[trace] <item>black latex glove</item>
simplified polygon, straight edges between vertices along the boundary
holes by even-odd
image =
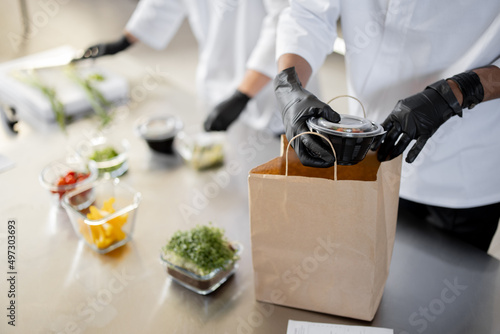
[[[387,133],[382,139],[383,143],[376,143],[371,149],[377,149],[379,145],[378,158],[380,161],[389,160],[401,155],[414,138],[416,142],[407,154],[406,161],[411,164],[421,151],[427,141],[445,121],[455,115],[462,116],[462,109],[448,84],[445,80],[441,80],[427,87],[424,91],[399,101],[391,113],[382,124]]]
[[[229,126],[237,119],[246,106],[251,97],[237,90],[230,97],[217,105],[210,113],[206,119],[204,124],[205,131],[226,131]]]
[[[303,88],[298,78],[294,67],[283,70],[278,74],[274,80],[275,94],[279,103],[281,110],[287,138],[290,141],[295,135],[309,131],[305,121],[312,117],[322,117],[331,122],[340,122],[340,115],[334,111],[326,104],[322,102],[315,96]],[[291,143],[301,162],[304,166],[319,167],[329,167],[333,165],[335,160],[333,153],[329,145],[323,142],[319,136],[303,135]]]
[[[81,59],[95,58],[107,55],[113,55],[128,48],[132,43],[129,42],[126,36],[122,36],[119,40],[113,42],[103,43],[98,44],[91,46],[85,50],[83,55]]]

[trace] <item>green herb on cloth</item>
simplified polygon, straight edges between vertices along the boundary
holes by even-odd
[[[167,256],[167,260],[177,259],[174,264],[184,267],[187,267],[179,263],[179,259],[190,262],[196,266],[196,268],[189,266],[187,269],[199,275],[206,275],[216,269],[224,268],[235,259],[235,251],[229,245],[228,241],[225,239],[223,230],[212,226],[198,226],[188,231],[177,231],[163,249],[164,252]]]
[[[62,102],[58,98],[55,89],[44,84],[40,78],[34,70],[33,71],[23,72],[14,72],[13,75],[16,79],[37,89],[44,95],[46,96],[50,103],[52,109],[54,113],[56,121],[60,127],[65,133],[66,129],[66,120],[67,120]]]
[[[107,125],[112,121],[112,117],[108,110],[112,103],[106,99],[103,95],[95,85],[95,83],[105,81],[105,77],[98,73],[94,73],[89,75],[85,77],[81,76],[77,71],[74,66],[70,65],[66,67],[66,71],[67,75],[81,87],[84,91],[88,100],[90,103],[92,108],[101,121],[100,124],[100,128],[103,128]]]

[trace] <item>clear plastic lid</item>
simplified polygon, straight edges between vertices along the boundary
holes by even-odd
[[[138,133],[145,139],[150,140],[163,140],[174,137],[178,132],[182,129],[183,125],[182,121],[178,118],[174,116],[170,115],[156,115],[141,120],[138,122],[137,129]]]
[[[341,120],[337,123],[330,122],[323,118],[311,118],[307,120],[307,124],[311,130],[315,130],[321,133],[333,134],[345,137],[365,137],[378,135],[383,132],[383,127],[367,119],[360,117],[351,115],[341,114]]]

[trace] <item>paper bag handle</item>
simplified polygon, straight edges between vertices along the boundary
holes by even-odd
[[[353,96],[349,95],[342,95],[335,97],[331,99],[326,103],[329,104],[333,101],[338,98],[345,97],[351,98],[357,101],[358,101],[361,106],[364,116],[364,118],[366,118],[366,114],[365,109],[361,101],[357,98]]]
[[[285,154],[285,161],[286,165],[285,172],[285,176],[288,176],[288,152],[292,142],[297,138],[303,135],[307,134],[311,134],[316,135],[326,140],[332,149],[335,158],[334,165],[334,179],[336,182],[337,178],[337,161],[336,152],[333,145],[329,139],[325,136],[316,132],[308,131],[299,134],[293,137],[288,143],[287,148]]]

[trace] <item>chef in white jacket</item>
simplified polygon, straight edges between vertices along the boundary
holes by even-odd
[[[346,65],[349,93],[363,101],[369,118],[381,123],[388,132],[378,152],[379,160],[391,159],[405,151],[406,161],[403,166],[400,196],[405,205],[411,205],[427,215],[429,221],[486,251],[497,227],[500,216],[500,98],[500,0],[486,0],[479,3],[473,0],[451,1],[387,0],[292,0],[280,18],[277,39],[278,74],[274,83],[288,139],[306,130],[305,120],[312,116],[322,116],[336,123],[340,118],[338,114],[302,87],[321,65],[336,39],[336,22],[341,17],[341,26],[346,45]],[[294,147],[303,163],[311,166],[324,167],[333,165],[333,155],[315,136],[302,136],[295,142]],[[362,115],[358,105],[351,104],[351,113]]]
[[[205,130],[226,130],[245,109],[243,118],[254,127],[259,129],[268,128],[276,132],[282,132],[283,128],[273,94],[272,85],[268,84],[276,74],[275,51],[276,27],[279,14],[288,4],[288,0],[141,0],[126,26],[124,35],[119,41],[99,44],[88,48],[86,55],[92,57],[114,54],[125,49],[133,43],[139,41],[155,49],[163,49],[168,45],[184,19],[188,19],[199,48],[199,61],[196,74],[197,91],[199,97],[212,111],[205,121]]]

